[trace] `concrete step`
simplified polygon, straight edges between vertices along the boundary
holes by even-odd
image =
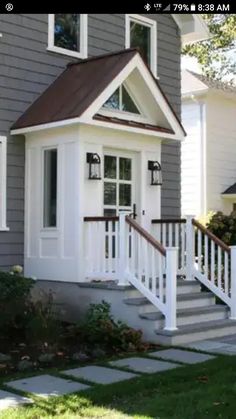
[[[177,309],[193,308],[200,307],[204,307],[215,304],[215,296],[210,292],[200,292],[198,293],[193,293],[183,294],[177,295]],[[123,300],[127,304],[137,306],[139,307],[139,314],[145,313],[149,313],[157,311],[156,307],[151,303],[150,303],[148,299],[144,297],[137,298],[128,298]]]
[[[164,345],[181,345],[187,343],[214,338],[230,335],[236,333],[236,320],[224,319],[226,320],[219,320],[206,322],[202,322],[191,325],[187,325],[181,326],[175,331],[160,330],[156,330],[157,342]]]
[[[216,304],[218,305],[212,305],[204,307],[198,307],[194,308],[182,309],[177,310],[177,326],[187,325],[194,324],[201,322],[206,322],[210,321],[228,319],[229,308],[224,305]],[[159,311],[155,311],[157,312],[152,312],[140,314],[140,318],[143,319],[148,320],[152,323],[152,327],[155,329],[159,328],[163,328],[165,324],[165,320],[164,315]]]
[[[201,286],[199,282],[195,280],[193,281],[187,281],[182,279],[178,279],[177,282],[177,294],[178,294],[199,293],[201,290]],[[142,295],[136,288],[132,286],[128,286],[126,290],[126,294],[127,298],[137,298],[142,297]],[[157,294],[158,292],[158,280],[157,282]],[[164,294],[165,292],[165,287],[164,289]]]

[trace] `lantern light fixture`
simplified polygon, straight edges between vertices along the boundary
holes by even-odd
[[[87,153],[87,162],[89,165],[89,179],[94,180],[100,180],[101,178],[101,161],[100,156],[96,153]]]
[[[148,169],[151,173],[151,185],[162,185],[162,171],[160,163],[157,161],[148,161]]]

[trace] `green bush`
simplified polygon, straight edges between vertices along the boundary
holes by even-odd
[[[86,316],[84,323],[80,327],[82,340],[87,343],[91,347],[98,346],[107,351],[124,351],[143,350],[143,345],[141,339],[143,333],[139,330],[134,330],[121,321],[115,321],[110,312],[110,306],[107,302],[103,301],[99,304],[91,304]]]
[[[34,280],[15,274],[0,271],[0,336],[2,340],[10,341],[14,342],[21,341],[31,344],[57,343],[60,339],[61,323],[57,319],[53,307],[53,299],[51,294],[44,296],[44,299],[33,302],[31,298],[31,290],[34,284]]]
[[[30,292],[34,281],[31,279],[16,275],[0,271],[0,331],[1,335],[6,334],[10,339],[14,332],[14,336],[19,331],[19,335],[25,327],[28,321],[29,299]]]
[[[236,243],[236,213],[235,211],[230,214],[231,215],[226,215],[221,212],[218,212],[213,215],[210,220],[206,225],[208,229],[225,243],[225,244],[230,245],[235,245]]]

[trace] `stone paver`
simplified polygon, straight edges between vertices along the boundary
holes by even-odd
[[[184,345],[186,347],[198,350],[209,352],[214,351],[214,349],[223,349],[229,346],[229,343],[225,343],[220,341],[206,340],[202,340],[204,341],[200,341],[194,342]]]
[[[110,368],[102,367],[93,365],[89,366],[63,371],[63,374],[69,375],[78,378],[82,378],[89,381],[100,384],[109,384],[137,377],[137,375],[132,373],[128,372],[121,371]]]
[[[180,365],[172,363],[155,360],[145,358],[132,357],[130,358],[121,359],[116,361],[111,361],[110,364],[117,367],[124,367],[128,368],[137,372],[148,373],[154,373],[163,371],[175,368],[180,366]]]
[[[0,410],[7,409],[7,408],[16,407],[20,405],[27,404],[29,404],[33,402],[31,399],[15,394],[11,393],[7,391],[0,390]]]
[[[204,354],[193,352],[177,349],[166,349],[168,350],[163,350],[150,353],[150,355],[158,357],[162,359],[181,362],[183,363],[190,364],[194,364],[207,361],[207,360],[214,359],[215,357],[211,355]]]
[[[34,376],[36,377],[25,378],[13,381],[10,381],[6,383],[9,387],[22,391],[28,392],[40,397],[59,396],[75,392],[89,388],[87,385],[69,380],[64,379],[45,374],[46,375]]]

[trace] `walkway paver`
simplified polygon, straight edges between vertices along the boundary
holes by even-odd
[[[44,374],[46,375],[34,376],[36,377],[25,378],[13,381],[10,381],[5,384],[10,387],[22,391],[31,393],[37,396],[44,397],[55,396],[59,396],[75,392],[89,388],[89,386],[84,384],[60,378],[50,375]]]
[[[91,366],[87,366],[79,368],[63,371],[63,374],[69,375],[78,378],[82,378],[89,381],[100,384],[109,384],[137,377],[137,375],[132,373],[113,369],[112,368],[102,367],[93,365]]]
[[[129,358],[122,359],[115,361],[111,361],[110,364],[117,367],[124,367],[128,368],[137,372],[148,373],[154,373],[163,371],[175,368],[180,366],[180,365],[172,363],[155,360],[150,359],[146,358],[133,357]]]
[[[204,351],[209,353],[213,353],[225,355],[236,355],[236,345],[230,343],[226,341],[225,342],[212,340],[204,340],[206,341],[202,341],[190,343],[184,346],[193,349]]]
[[[166,349],[168,350],[163,350],[150,353],[150,355],[155,356],[159,358],[167,360],[171,360],[188,364],[194,364],[207,361],[215,358],[214,356],[205,354],[177,349]]]
[[[7,408],[16,407],[20,405],[27,404],[29,404],[33,402],[31,399],[21,396],[20,395],[11,393],[7,391],[0,390],[0,410],[7,409]]]

